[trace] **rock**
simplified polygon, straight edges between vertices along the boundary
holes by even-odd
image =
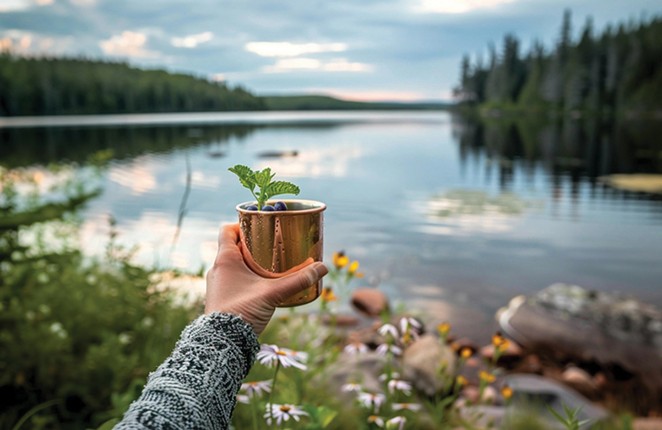
[[[360,324],[360,320],[357,316],[353,315],[345,314],[340,314],[336,315],[323,315],[322,322],[327,325],[333,325],[337,327],[355,327]]]
[[[389,310],[389,302],[387,296],[380,290],[373,288],[357,288],[352,294],[351,303],[358,312],[370,317],[378,317]]]
[[[543,405],[539,415],[545,415],[552,424],[556,421],[545,408],[549,406],[558,411],[563,412],[563,405],[572,409],[579,409],[578,416],[579,420],[589,420],[581,429],[587,429],[592,425],[607,418],[609,414],[606,410],[590,401],[574,390],[558,382],[537,375],[521,374],[513,374],[504,376],[504,383],[511,387],[514,393],[510,406],[516,409],[521,406],[519,402],[523,402],[529,406],[538,404]]]
[[[275,150],[271,151],[263,151],[257,154],[258,157],[263,158],[276,158],[291,157],[295,157],[299,154],[297,150]]]
[[[593,398],[598,390],[596,385],[591,375],[584,370],[575,366],[570,366],[561,374],[561,380],[583,394]]]
[[[662,312],[650,305],[622,295],[587,290],[575,285],[554,284],[531,297],[520,296],[513,299],[508,306],[497,313],[497,320],[503,332],[522,345],[525,349],[546,352],[555,356],[576,361],[593,361],[605,368],[623,369],[627,373],[638,376],[648,389],[658,393],[662,390]]]
[[[542,374],[543,368],[542,362],[539,356],[535,354],[527,354],[522,360],[518,368],[519,372],[528,373]]]
[[[403,355],[402,363],[404,380],[412,381],[415,388],[429,396],[431,396],[442,391],[455,374],[457,356],[450,347],[441,343],[440,339],[432,335],[424,335],[407,347]]]
[[[474,404],[478,402],[480,396],[480,392],[478,386],[470,385],[463,388],[460,393],[460,396],[468,402]]]

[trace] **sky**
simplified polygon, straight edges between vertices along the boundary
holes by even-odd
[[[608,25],[662,15],[662,0],[285,0],[0,0],[0,49],[31,55],[68,55],[126,61],[138,67],[163,69],[226,82],[233,87],[239,85],[258,95],[291,94],[324,94],[348,99],[372,101],[448,101],[458,80],[460,60],[464,54],[485,56],[490,42],[498,46],[506,33],[513,33],[521,40],[524,51],[535,38],[550,48],[558,37],[564,8],[572,11],[574,34],[578,35],[589,15],[593,20],[595,31],[600,32]]]

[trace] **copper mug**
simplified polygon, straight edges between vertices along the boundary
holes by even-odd
[[[325,204],[315,200],[298,200],[282,200],[287,206],[287,211],[264,211],[246,210],[248,206],[257,204],[253,201],[242,203],[236,206],[240,228],[240,245],[244,259],[251,270],[264,277],[275,278],[286,276],[315,261],[323,261],[323,212],[326,208]],[[308,303],[316,299],[322,290],[322,279],[306,289],[282,301],[278,306],[285,307],[297,306]],[[271,205],[275,202],[266,202]]]

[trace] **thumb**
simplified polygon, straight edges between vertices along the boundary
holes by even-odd
[[[308,288],[319,281],[324,276],[329,272],[327,268],[322,262],[316,262],[288,276],[274,280],[271,289],[274,299],[280,300],[291,296]]]

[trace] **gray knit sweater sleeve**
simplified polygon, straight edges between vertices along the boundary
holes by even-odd
[[[251,327],[237,316],[218,313],[213,313],[198,318],[185,328],[172,354],[150,375],[141,395],[130,407],[121,422],[115,426],[115,430],[154,429],[229,429],[231,416],[236,402],[236,395],[255,358],[259,348],[257,338]]]

